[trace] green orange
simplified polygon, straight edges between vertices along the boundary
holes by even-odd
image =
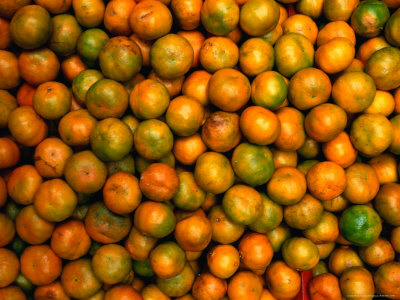
[[[368,246],[374,242],[379,236],[382,230],[382,227],[380,218],[376,211],[370,207],[366,205],[355,205],[346,209],[342,214],[340,219],[339,224],[340,231],[344,238],[350,242],[354,245],[359,246]]]
[[[265,233],[278,227],[281,223],[283,219],[283,214],[282,207],[278,204],[273,201],[269,198],[263,193],[261,193],[262,201],[262,210],[261,214],[253,223],[249,224],[249,228],[254,231],[260,233]]]
[[[212,34],[217,35],[225,35],[229,33],[234,30],[237,26],[239,22],[239,7],[234,0],[207,0],[203,2],[201,10],[201,20],[202,24],[206,30]]]
[[[267,71],[258,75],[253,81],[251,85],[251,98],[253,103],[257,105],[261,106],[270,110],[274,110],[281,106],[285,100],[287,96],[288,90],[288,86],[286,82],[284,77],[279,73],[274,71]]]

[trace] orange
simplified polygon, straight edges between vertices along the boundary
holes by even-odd
[[[339,281],[337,277],[329,273],[325,273],[315,277],[309,282],[308,289],[310,296],[310,300],[338,300],[342,299],[341,292],[339,285]]]
[[[227,215],[224,211],[221,205],[215,205],[211,210],[208,215],[208,217],[211,223],[212,231],[212,240],[219,243],[224,244],[229,244],[234,242],[238,240],[243,234],[245,229],[245,225],[239,224],[234,222],[229,219]]]
[[[157,299],[164,300],[170,300],[171,298],[167,296],[154,284],[147,284],[140,292],[140,293],[143,298],[144,299],[153,300]]]
[[[363,262],[357,253],[353,249],[348,246],[341,246],[333,251],[329,258],[329,270],[336,275],[339,276],[348,268],[355,266],[363,266]]]
[[[124,245],[127,250],[130,254],[133,260],[142,261],[147,259],[151,250],[155,245],[158,239],[142,234],[134,227],[133,226],[128,236],[125,240]]]
[[[80,258],[88,252],[91,245],[91,240],[89,236],[86,231],[85,227],[82,221],[76,220],[71,219],[61,224],[58,224],[52,233],[51,242],[50,244],[53,251],[61,258],[70,260],[74,260]]]
[[[295,237],[287,240],[283,243],[282,248],[282,256],[284,260],[288,265],[290,267],[297,270],[308,270],[313,268],[318,262],[320,258],[318,249],[315,244],[308,239],[300,237]]]
[[[374,274],[374,281],[376,289],[378,293],[388,295],[388,299],[397,299],[400,295],[400,288],[399,290],[400,282],[399,272],[400,270],[400,262],[389,262],[380,266]]]
[[[20,152],[19,148],[15,142],[9,138],[7,137],[0,137],[0,169],[11,167],[17,164],[19,160],[20,156]]]
[[[52,27],[53,27],[49,42],[49,47],[58,55],[62,56],[66,56],[74,53],[78,40],[82,32],[82,30],[74,16],[66,14],[62,14],[52,18]]]
[[[35,167],[39,174],[44,177],[49,178],[62,177],[64,172],[64,168],[67,160],[73,154],[73,150],[68,146],[64,142],[58,138],[48,138],[43,140],[40,144],[36,146],[33,158],[35,163]]]
[[[242,73],[236,70],[227,68],[216,71],[211,77],[208,84],[208,94],[211,104],[212,104],[224,111],[231,112],[237,111],[241,108],[247,103],[250,98],[251,89],[250,88],[250,83],[246,76]]]
[[[293,76],[298,71],[305,68],[312,67],[314,63],[314,49],[313,45],[309,39],[303,35],[299,33],[293,32],[289,32],[280,37],[277,41],[274,47],[275,51],[276,66],[278,71],[284,76],[289,77]],[[323,69],[325,72],[327,71]]]
[[[167,89],[171,98],[179,95],[181,91],[182,85],[185,78],[184,76],[178,77],[179,78],[168,79],[160,77],[154,70],[151,70],[148,76],[148,79],[153,79],[158,81],[162,83]]]
[[[351,166],[355,161],[357,157],[357,152],[351,142],[348,133],[343,131],[336,136],[336,137],[329,141],[322,144],[322,150],[324,155],[326,159],[335,163],[339,165],[344,168]]]
[[[8,127],[12,135],[16,140],[19,144],[30,147],[38,144],[47,136],[48,132],[48,126],[45,122],[35,111],[32,107],[28,106],[22,106],[12,111],[9,116],[8,123]]]
[[[339,230],[337,217],[333,214],[329,212],[324,211],[318,223],[314,226],[307,229],[303,231],[303,235],[314,243],[317,244],[322,244],[331,243],[335,242],[339,235]]]
[[[15,226],[13,221],[8,215],[1,213],[0,216],[0,226],[1,230],[0,239],[0,247],[3,247],[10,243],[13,239],[15,235],[16,229],[15,231]]]
[[[5,300],[25,300],[27,299],[25,294],[21,289],[20,287],[16,286],[7,286],[9,287],[1,288],[0,291],[0,296]]]
[[[367,156],[370,157],[378,156],[389,147],[393,139],[393,127],[389,120],[384,116],[380,114],[362,114],[353,121],[351,126],[350,133],[350,138],[354,146],[358,151]]]
[[[275,110],[281,106],[284,102],[287,96],[288,92],[288,84],[286,78],[279,73],[274,71],[265,71],[267,72],[260,73],[253,81],[251,85],[251,97],[253,104],[261,106],[270,110]]]
[[[397,161],[393,155],[388,153],[387,153],[380,155],[371,159],[368,163],[375,171],[378,177],[379,182],[380,184],[384,184],[398,181],[398,177],[396,165]]]
[[[87,212],[84,220],[85,224],[85,228],[89,236],[94,240],[100,243],[106,244],[115,243],[120,241],[127,236],[132,225],[131,220],[128,215],[117,215],[107,209],[103,202],[94,202],[89,208]]]
[[[100,289],[102,284],[99,280],[95,275],[92,268],[90,259],[85,258],[73,261],[66,264],[63,269],[61,276],[61,284],[65,292],[69,297],[78,298],[82,299],[91,297],[95,295]]]
[[[179,187],[177,192],[172,200],[175,205],[176,206],[181,209],[188,210],[194,210],[202,206],[206,198],[206,193],[199,187],[194,178],[194,174],[190,172],[181,172],[178,174],[179,182]]]
[[[391,261],[395,259],[395,253],[393,248],[390,242],[382,238],[378,238],[374,243],[366,247],[360,248],[359,253],[362,260],[373,267],[377,267]]]
[[[271,262],[273,255],[273,250],[270,242],[269,241],[268,237],[263,234],[255,233],[248,233],[242,237],[238,245],[238,249],[241,261],[244,266],[254,271],[259,270],[265,270]]]
[[[283,167],[275,170],[274,174],[270,180],[267,185],[267,191],[268,195],[271,199],[279,204],[284,205],[292,205],[298,202],[302,199],[306,192],[307,187],[305,177],[301,172],[294,168],[290,167]]]
[[[176,276],[168,279],[157,278],[157,285],[160,290],[166,295],[170,297],[179,297],[184,295],[189,292],[192,286],[195,279],[195,274],[191,266],[187,262],[182,272]]]
[[[365,64],[373,53],[383,48],[390,46],[388,42],[384,39],[386,38],[380,36],[380,37],[371,38],[362,43],[358,49],[357,54],[357,58],[359,59]]]
[[[132,31],[129,22],[129,17],[135,6],[135,0],[117,0],[116,1],[112,1],[107,4],[104,15],[104,24],[106,28],[111,34],[116,35],[121,35],[128,36]]]
[[[231,277],[235,273],[239,266],[240,260],[239,252],[236,248],[231,245],[218,245],[213,248],[207,253],[207,262],[210,272],[214,275],[219,278],[226,279]]]
[[[196,133],[196,134],[186,137],[179,137],[175,139],[173,149],[173,153],[176,159],[181,163],[185,165],[191,165],[195,163],[201,154],[202,154],[208,149],[201,138],[200,134]]]
[[[318,30],[316,23],[312,20],[309,16],[301,14],[295,14],[286,19],[282,24],[283,34],[290,33],[288,32],[293,32],[301,34],[308,38],[311,42],[313,44],[315,44],[317,38]]]
[[[141,201],[142,195],[139,185],[139,181],[135,176],[130,174],[126,172],[116,172],[107,179],[104,186],[103,191],[103,200],[106,206],[112,211],[119,214],[126,214],[134,211]]]
[[[297,108],[301,110],[307,110],[318,105],[328,101],[331,93],[332,87],[329,77],[322,71],[318,69],[314,68],[307,68],[299,71],[290,79],[288,89],[288,98],[291,103]]]
[[[49,284],[55,280],[61,274],[62,266],[62,262],[61,260],[48,245],[38,245],[36,246],[30,246],[26,248],[22,254],[20,259],[21,265],[21,273],[31,282],[36,285],[44,285]]]
[[[214,1],[216,0],[205,0],[201,8],[201,22],[205,29],[209,32],[214,35],[225,35],[229,33],[235,29],[239,22],[239,7],[234,0]]]
[[[284,262],[279,260],[272,263],[269,267],[266,272],[266,279],[269,289],[274,297],[281,299],[287,300],[292,299],[299,293],[301,286],[301,278],[298,272],[291,268]]]
[[[307,185],[310,192],[313,196],[320,200],[331,200],[340,195],[344,191],[346,183],[346,177],[344,169],[336,163],[328,161],[317,163],[317,164],[310,168],[307,174]]]
[[[297,151],[298,154],[307,159],[316,158],[318,155],[320,151],[319,143],[315,140],[309,137],[307,137],[303,145]],[[297,167],[297,162],[296,165]]]
[[[104,300],[119,300],[117,299],[124,300],[141,300],[143,299],[141,295],[132,287],[128,285],[118,285],[114,286],[108,290],[106,292],[104,296]]]
[[[184,250],[189,251],[200,251],[206,248],[210,242],[212,237],[212,229],[211,222],[205,216],[193,215],[178,222],[174,232],[174,236],[177,242]]]
[[[297,151],[287,151],[279,150],[275,148],[272,148],[272,152],[274,160],[274,164],[275,168],[286,167],[296,167],[298,164],[298,155]]]
[[[354,58],[355,54],[355,50],[353,42],[346,38],[342,37],[336,37],[319,46],[315,54],[315,59],[316,65],[322,69],[325,73],[332,74],[337,73],[346,69],[352,62]]]
[[[203,123],[204,115],[204,109],[202,105],[194,98],[190,96],[183,95],[174,99],[170,102],[167,110],[165,115],[166,121],[168,125],[175,134],[179,136],[189,136],[195,134]]]
[[[49,300],[53,299],[62,300],[68,300],[70,299],[66,294],[59,280],[49,284],[41,286],[36,288],[33,295],[35,299],[42,300]]]
[[[237,300],[245,298],[251,300],[260,299],[262,294],[263,288],[260,280],[255,273],[248,271],[240,271],[235,274],[229,281],[227,293],[230,300]]]
[[[81,105],[86,105],[86,98],[87,92],[91,86],[99,80],[104,78],[103,74],[99,71],[94,69],[88,69],[81,72],[76,76],[74,78],[72,82],[72,91],[76,101]]]
[[[270,241],[273,248],[274,252],[279,252],[282,244],[286,240],[291,237],[290,228],[284,224],[282,224],[277,227],[267,232],[266,234]]]
[[[97,249],[92,258],[91,264],[94,273],[98,279],[107,284],[115,284],[121,282],[128,274],[131,270],[131,258],[127,250],[123,247],[119,245],[113,244],[104,245]]]
[[[79,23],[83,26],[89,28],[95,27],[99,26],[102,22],[104,17],[105,5],[103,1],[97,0],[72,0],[72,6],[76,17]]]
[[[34,166],[30,165],[23,165],[13,170],[8,180],[7,185],[8,193],[11,198],[18,204],[27,205],[33,203],[35,193],[36,193],[43,180],[42,178]]]
[[[255,76],[265,71],[273,70],[274,62],[274,50],[270,43],[262,38],[250,38],[243,43],[240,48],[239,53],[239,62],[242,72],[248,76]]]
[[[239,19],[240,26],[245,33],[252,36],[261,36],[273,30],[277,25],[279,21],[280,11],[279,5],[275,1],[263,0],[248,0],[242,7],[240,11],[240,21]]]
[[[373,101],[370,106],[365,109],[364,112],[369,113],[379,113],[388,116],[394,111],[395,107],[395,101],[391,93],[384,91],[377,90],[374,98]]]
[[[198,100],[201,104],[205,106],[209,103],[208,90],[208,84],[210,77],[211,79],[211,74],[204,70],[197,70],[192,73],[188,76],[185,79],[182,86],[182,94],[190,96]]]
[[[61,70],[63,74],[68,82],[72,82],[75,77],[82,71],[86,69],[87,69],[87,67],[84,62],[80,59],[79,55],[75,54],[64,59],[61,64]]]
[[[14,282],[18,276],[20,269],[20,262],[18,258],[14,252],[5,248],[0,248],[0,288],[3,288],[8,286]]]
[[[97,192],[102,188],[106,180],[107,174],[107,170],[105,164],[95,156],[93,152],[87,150],[81,152],[75,153],[67,160],[64,171],[64,175],[67,182],[72,188],[75,192],[88,194]]]
[[[8,91],[4,90],[0,90],[0,106],[1,110],[0,119],[0,128],[6,128],[7,126],[9,114],[15,109],[16,109],[18,105],[16,100],[14,96],[11,95]]]
[[[154,272],[158,277],[166,279],[171,278],[176,276],[183,271],[186,261],[185,257],[185,253],[181,247],[174,242],[166,242],[159,245],[153,249],[150,253],[150,265]]]
[[[3,50],[0,50],[0,73],[1,77],[0,84],[0,89],[9,89],[16,88],[20,83],[20,73],[18,69],[18,60],[16,56],[11,52]]]
[[[349,24],[343,21],[333,21],[335,22],[330,22],[325,25],[318,33],[317,42],[317,46],[320,46],[337,37],[341,37],[349,39],[355,46],[356,42],[356,37],[354,31]]]
[[[200,275],[194,282],[192,289],[192,294],[195,299],[202,300],[217,300],[222,298],[226,293],[227,289],[227,285],[226,281],[215,276],[210,273],[205,272]]]
[[[331,21],[347,21],[350,17],[353,11],[359,3],[359,0],[327,0],[325,1],[324,2],[323,9],[323,13],[326,18]]]
[[[16,97],[17,101],[19,106],[32,106],[33,98],[34,93],[36,89],[28,84],[27,83],[23,83],[18,90]]]
[[[285,206],[283,211],[283,215],[286,223],[292,228],[303,230],[313,227],[319,223],[323,215],[323,207],[320,201],[315,198],[309,194],[306,194],[298,203],[291,205]]]
[[[44,182],[40,185],[35,194],[33,202],[34,207],[39,216],[46,220],[50,222],[60,222],[66,219],[71,216],[77,205],[78,201],[77,196],[68,184],[64,180],[56,178],[58,179],[52,179]]]
[[[239,48],[230,38],[214,36],[209,38],[204,41],[202,46],[200,50],[200,56],[199,58],[201,66],[209,72],[213,73],[218,70],[225,68],[231,68],[235,67],[238,62],[239,58]]]
[[[280,133],[278,137],[275,141],[275,145],[278,149],[287,151],[296,150],[300,148],[305,142],[306,136],[304,129],[304,117],[302,113],[296,109],[291,107],[283,107],[278,110],[276,114],[279,120],[281,125],[281,129]]]
[[[137,229],[141,232],[151,237],[158,238],[162,238],[168,235],[173,232],[176,224],[176,219],[171,208],[167,205],[163,203],[156,202],[150,201],[146,201],[141,203],[135,211],[134,218],[134,224]]]
[[[371,273],[366,269],[362,267],[351,267],[343,272],[340,278],[340,286],[342,294],[345,298],[351,295],[351,297],[356,297],[364,299],[369,299],[367,300],[373,299],[374,295],[374,282]]]
[[[370,166],[366,164],[362,163],[355,163],[346,169],[346,187],[343,193],[344,197],[351,202],[357,204],[364,204],[374,199],[379,190],[380,183],[377,175],[374,169]]]
[[[400,226],[400,219],[398,214],[400,209],[400,192],[399,190],[400,184],[396,183],[387,183],[381,187],[375,199],[374,204],[377,211],[382,218],[388,223],[394,226]]]
[[[180,0],[171,1],[171,8],[177,20],[180,27],[185,30],[191,30],[195,29],[200,25],[201,13],[202,5],[203,5],[202,1],[196,0],[188,1],[188,2]]]
[[[0,42],[0,50],[5,50],[9,48],[12,42],[11,37],[10,30],[10,26],[9,21],[3,18],[0,18],[0,31],[1,35]]]

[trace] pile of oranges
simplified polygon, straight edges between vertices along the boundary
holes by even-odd
[[[0,0],[0,300],[7,300],[161,300],[168,299],[191,300],[263,300],[296,298],[302,288],[301,271],[312,270],[313,277],[306,289],[311,300],[371,299],[376,295],[400,300],[400,0],[111,0]]]

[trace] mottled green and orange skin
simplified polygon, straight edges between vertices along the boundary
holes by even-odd
[[[278,5],[275,1],[267,0],[248,0],[242,7],[240,11],[240,25],[244,32],[252,36],[261,36],[266,34],[274,29],[278,25],[280,14],[280,9]]]
[[[18,59],[14,53],[4,50],[0,50],[0,89],[11,89],[17,87],[20,83],[20,73],[18,69]]]
[[[331,21],[347,21],[350,17],[352,13],[359,3],[359,0],[326,0],[323,4],[323,13],[326,18]]]
[[[97,249],[95,253],[92,258],[92,265],[93,271],[97,278],[101,280],[103,283],[110,284],[115,284],[121,282],[128,275],[131,270],[131,264],[132,260],[127,250],[123,246],[115,244],[111,244],[107,245],[104,245]]]
[[[76,49],[78,53],[84,62],[89,66],[95,66],[101,50],[109,39],[108,34],[104,31],[98,28],[93,28],[85,31],[81,34],[78,40]]]
[[[307,68],[301,70],[294,75],[291,79],[289,83],[288,92],[288,98],[291,103],[297,108],[301,110],[306,110],[323,103],[328,101],[331,93],[332,87],[330,80],[327,74],[320,70],[315,68]]]
[[[10,30],[12,38],[15,44],[24,49],[35,49],[45,44],[51,36],[52,30],[52,23],[50,15],[45,8],[38,5],[29,5],[23,7],[17,11],[13,17],[10,24]]]
[[[211,223],[208,218],[204,215],[199,215],[193,214],[177,222],[176,227],[174,233],[175,238],[178,244],[186,251],[201,251],[205,249],[209,244],[211,240],[212,236],[212,228]]]
[[[394,226],[400,226],[400,184],[396,183],[389,183],[382,186],[376,197],[374,201],[375,207],[380,216],[388,223]]]
[[[49,120],[54,120],[60,118],[70,111],[70,109],[72,102],[72,95],[69,89],[64,84],[54,81],[49,81],[51,82],[46,82],[38,86],[33,96],[33,107],[38,114],[42,117]]]
[[[369,38],[377,36],[380,33],[390,16],[390,12],[384,2],[376,0],[367,0],[361,2],[359,6],[353,11],[351,18],[351,25],[357,35]]]
[[[385,37],[387,41],[394,46],[399,47],[400,47],[400,9],[396,9],[398,10],[394,13],[392,15],[387,22],[385,26]]]
[[[266,233],[271,230],[279,226],[283,219],[283,214],[282,207],[278,204],[273,201],[269,198],[263,193],[261,193],[262,201],[262,213],[253,223],[249,224],[249,228],[254,231],[260,233]]]
[[[151,251],[150,256],[150,263],[153,269],[158,277],[166,279],[171,278],[176,276],[183,271],[185,266],[186,258],[184,250],[180,246],[174,242],[169,241],[159,245]]]
[[[217,111],[209,116],[203,126],[201,132],[201,136],[205,144],[212,150],[218,152],[226,152],[233,149],[239,142],[242,136],[239,127],[239,115],[235,113],[231,113],[222,111]]]
[[[210,220],[212,228],[212,240],[218,243],[223,244],[230,244],[238,240],[243,234],[245,229],[245,225],[239,224],[231,221],[225,213],[221,205],[215,205],[210,211],[208,215],[208,219]]]
[[[78,21],[83,27],[90,28],[99,26],[103,21],[104,14],[105,10],[105,3],[101,0],[73,0],[72,5],[75,15]]]
[[[262,210],[262,198],[259,192],[252,188],[248,186],[239,184],[232,187],[226,192],[223,198],[222,203],[223,208],[228,217],[235,222],[241,224],[246,225],[250,224],[254,222],[260,217]]]
[[[107,175],[107,170],[105,165],[102,161],[98,159],[92,151],[87,150],[80,152],[76,153],[69,158],[65,166],[64,175],[68,183],[76,192],[88,194],[97,192],[102,188],[105,182]]]
[[[4,0],[3,2],[2,0],[2,4],[0,7],[0,16],[5,18],[9,19],[22,7],[28,5],[33,1],[31,0]]]
[[[220,36],[222,35],[226,35],[232,31],[236,28],[239,22],[239,7],[234,0],[206,0],[203,4],[201,10],[201,20],[202,24],[206,30],[212,34]]]
[[[192,286],[195,279],[195,274],[188,262],[186,264],[182,272],[176,276],[168,279],[164,279],[157,277],[157,285],[160,290],[166,295],[170,297],[180,297],[184,295],[189,292]]]
[[[312,67],[314,63],[314,49],[313,45],[309,39],[302,35],[298,33],[287,33],[278,39],[274,47],[275,53],[276,65],[278,72],[287,77],[291,77],[293,75],[298,71],[305,68]]]
[[[273,48],[269,42],[262,38],[251,38],[246,41],[241,45],[239,53],[239,63],[243,72],[248,76],[255,76],[265,71],[272,70],[275,60],[274,52]]]
[[[157,242],[157,239],[147,235],[141,233],[136,227],[132,227],[132,228],[128,236],[125,240],[124,245],[127,250],[135,261],[142,261],[148,259],[151,250],[153,249]]]
[[[346,298],[351,297],[356,297],[360,299],[372,300],[374,296],[375,290],[374,285],[373,278],[370,272],[366,268],[358,266],[354,266],[346,269],[342,274],[339,281],[341,290],[342,292],[342,296]]]
[[[198,130],[202,124],[204,119],[204,108],[196,99],[185,95],[180,96],[171,101],[166,112],[166,121],[169,126],[174,133],[179,136],[189,136],[195,134]]]
[[[167,88],[161,83],[155,80],[151,79],[147,79],[140,82],[136,84],[130,94],[129,103],[132,110],[134,114],[137,118],[144,119],[151,119],[160,117],[164,113],[168,107],[170,102],[170,97]]]
[[[142,64],[142,55],[139,46],[132,40],[127,37],[120,36],[114,37],[107,41],[103,48],[99,51],[99,64],[102,72],[106,77],[123,82],[131,79],[141,70]]]
[[[72,85],[72,90],[75,100],[81,105],[86,105],[86,96],[87,92],[91,86],[99,80],[104,78],[103,74],[99,71],[94,69],[87,69],[78,74],[73,80]]]
[[[323,6],[324,2],[323,0],[301,0],[296,3],[296,11],[304,15],[306,15],[313,19],[315,19],[319,17],[322,13]]]
[[[393,47],[387,47],[377,51],[372,54],[366,63],[365,68],[365,72],[370,75],[373,79],[375,83],[377,88],[381,90],[391,90],[396,88],[400,86],[400,49]]]
[[[49,41],[49,47],[57,54],[62,56],[66,56],[72,54],[75,50],[78,40],[82,32],[82,30],[75,17],[71,15],[67,14],[63,14],[52,17],[52,24],[53,28],[52,30],[52,34]]]
[[[111,117],[120,118],[125,112],[128,107],[128,94],[124,86],[120,83],[114,80],[110,79],[100,79],[91,86],[87,92],[86,97],[86,105],[88,110],[92,115],[98,119],[103,119]]]
[[[346,209],[342,214],[340,219],[339,224],[340,231],[344,238],[350,242],[354,245],[359,246],[368,246],[374,242],[378,238],[380,234],[382,229],[381,220],[379,216],[375,210],[370,207],[366,205],[355,205]]]
[[[391,123],[393,127],[393,140],[389,148],[389,151],[396,155],[400,155],[400,115],[397,115],[391,119],[390,120]]]
[[[310,194],[306,194],[301,200],[301,201],[293,205],[287,206],[284,207],[283,214],[286,223],[292,228],[303,230],[310,228],[316,225],[321,220],[324,209],[320,201],[315,198]]]
[[[374,281],[376,289],[379,294],[389,295],[393,299],[400,298],[400,262],[389,262],[380,266],[374,274]]]
[[[231,161],[233,168],[237,176],[247,184],[252,186],[256,186],[261,185],[265,183],[271,178],[274,171],[274,166],[272,154],[268,147],[255,145],[247,143],[243,143],[236,147],[233,153]]]
[[[190,210],[188,211],[194,210],[200,207],[204,202],[206,198],[206,193],[201,189],[197,183],[194,178],[194,174],[191,172],[182,172],[178,174],[179,182],[179,186],[178,191],[175,195],[172,200],[176,207],[185,210]]]
[[[133,144],[133,136],[129,128],[125,123],[118,119],[114,118],[107,118],[97,123],[90,137],[90,141],[91,147],[94,153],[103,161],[117,161],[121,159],[131,151]]]
[[[134,134],[134,145],[137,152],[139,154],[146,159],[153,160],[158,160],[162,158],[168,154],[172,150],[173,146],[173,135],[167,124],[163,122],[156,119],[152,119],[150,120],[146,120],[140,123]]]
[[[127,236],[130,230],[131,226],[131,221],[129,216],[125,215],[118,215],[112,212],[107,208],[103,202],[96,202],[91,205],[86,215],[85,220],[85,227],[87,232],[92,239],[98,242],[106,244],[115,243],[120,241]]]
[[[173,212],[170,207],[166,204],[157,202],[149,201],[145,201],[147,202],[142,202],[136,210],[134,216],[134,224],[137,229],[143,234],[147,235],[154,238],[162,238],[172,233],[175,227],[176,223],[176,218]]]
[[[0,90],[0,128],[4,128],[7,127],[9,114],[15,109],[16,109],[18,105],[16,100],[15,97],[5,90]]]
[[[278,137],[275,141],[275,145],[281,150],[291,151],[299,149],[304,143],[306,139],[306,134],[304,128],[304,115],[298,110],[294,108],[290,107],[284,107],[277,110],[276,114],[281,124],[281,129],[280,133]]]
[[[57,178],[58,179],[53,179],[43,182],[35,194],[34,200],[33,202],[35,209],[40,217],[50,222],[59,222],[63,221],[72,215],[73,212],[77,205],[78,201],[76,194],[74,192],[65,181]]]
[[[87,257],[67,263],[64,267],[61,276],[61,284],[64,290],[68,296],[82,299],[91,297],[97,293],[101,289],[102,283],[96,276],[93,271],[91,264],[91,260]]]
[[[285,100],[287,96],[288,90],[288,86],[283,76],[277,72],[273,71],[267,71],[258,75],[253,81],[251,85],[251,98],[253,103],[268,109],[273,110],[277,109]]]
[[[350,132],[350,137],[351,141],[356,149],[360,152],[366,156],[371,157],[378,156],[390,146],[393,140],[394,133],[393,132],[393,128],[391,122],[384,116],[380,114],[363,114],[353,121]]]
[[[155,41],[150,50],[150,62],[153,69],[160,77],[168,79],[174,79],[184,75],[189,71],[192,65],[194,57],[194,52],[192,47],[186,39],[176,34],[169,34],[163,37],[162,37]]]
[[[282,246],[282,254],[283,258],[288,265],[290,267],[297,270],[303,270],[301,271],[312,269],[318,263],[320,258],[318,249],[316,245],[308,239],[303,237],[294,237],[285,241]]]
[[[230,39],[225,37],[214,37],[209,38],[204,41],[201,47],[199,57],[200,63],[204,69],[211,73],[224,68],[232,68],[236,66],[238,62],[239,58],[239,49],[237,45]]]

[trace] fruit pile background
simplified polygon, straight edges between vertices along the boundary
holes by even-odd
[[[305,289],[311,299],[372,299],[374,295],[400,300],[400,0],[145,0],[0,0],[0,300],[65,300],[70,299],[111,300],[162,299],[235,300],[300,299],[301,271],[311,270],[313,278]]]

